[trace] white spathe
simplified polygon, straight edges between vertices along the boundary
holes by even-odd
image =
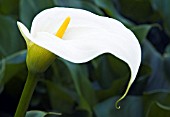
[[[114,19],[106,17],[99,16],[87,11],[79,9],[69,8],[59,8],[54,8],[48,9],[39,13],[34,19],[32,23],[31,32],[29,32],[27,28],[21,23],[17,22],[19,28],[22,34],[26,41],[30,40],[32,42],[38,45],[67,60],[74,63],[83,63],[89,61],[98,56],[104,53],[110,53],[114,55],[128,64],[130,68],[131,72],[131,78],[125,93],[118,101],[116,104],[125,97],[131,85],[135,79],[140,65],[141,59],[141,49],[138,41],[134,34],[128,29],[120,22]],[[71,20],[67,29],[62,39],[55,36],[55,32],[56,33],[63,22],[69,15]]]

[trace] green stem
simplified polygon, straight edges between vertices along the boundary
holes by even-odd
[[[29,72],[27,78],[22,94],[17,108],[16,112],[14,117],[25,117],[26,112],[28,108],[31,98],[35,88],[38,81],[38,79],[37,74]]]

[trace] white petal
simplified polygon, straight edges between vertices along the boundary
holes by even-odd
[[[65,8],[59,8],[55,7],[57,8],[53,8],[45,10],[39,13],[34,19],[32,23],[31,31],[31,35],[35,37],[38,32],[48,32],[52,34],[55,34],[58,30],[61,25],[65,19],[66,17],[70,16],[71,18],[70,25],[69,23],[68,29],[72,27],[96,27],[101,28],[105,30],[111,32],[116,31],[118,32],[122,30],[123,32],[124,28],[123,24],[116,20],[109,18],[96,15],[88,11],[86,11],[81,9]]]
[[[107,33],[107,32],[103,33],[103,30],[92,28],[90,30],[91,33],[83,34],[84,31],[86,32],[89,32],[89,30],[88,29],[79,29],[78,30],[73,28],[72,31],[71,31],[72,33],[69,33],[69,30],[65,37],[66,37],[70,35],[67,35],[67,34],[73,34],[70,36],[72,38],[68,40],[62,40],[60,38],[57,37],[48,33],[38,33],[38,35],[37,36],[38,38],[35,40],[35,43],[42,46],[43,47],[54,53],[62,58],[63,58],[74,63],[83,63],[88,61],[104,53],[110,53],[114,55],[120,59],[126,62],[129,66],[131,70],[131,78],[129,82],[128,87],[124,95],[117,101],[116,106],[118,109],[117,105],[119,101],[122,100],[126,95],[128,93],[130,87],[135,79],[141,62],[141,50],[138,42],[137,40],[133,34],[127,30],[131,34],[124,36],[121,35],[121,33],[115,33],[115,34]],[[94,34],[93,32],[96,30],[97,30]],[[75,31],[75,33],[73,33],[72,31]],[[76,33],[79,33],[76,35]],[[75,39],[73,39],[75,37]],[[81,38],[80,40],[79,38]]]
[[[33,21],[31,31],[31,37],[22,25],[20,31],[26,35],[31,41],[65,59],[74,63],[81,63],[86,62],[96,57],[101,54],[106,53],[110,53],[114,55],[128,64],[131,70],[131,78],[125,93],[116,103],[116,104],[125,97],[131,85],[135,79],[140,65],[141,59],[141,51],[140,46],[136,38],[132,32],[126,28],[123,24],[116,20],[109,18],[98,16],[94,14],[87,11],[77,9],[65,8],[53,8],[44,11],[37,15]],[[71,16],[71,21],[67,30],[62,40],[54,35],[64,20],[67,16]]]
[[[25,40],[26,39],[28,38],[29,39],[31,35],[30,36],[29,30],[25,27],[26,26],[21,23],[22,22],[17,21],[17,24],[21,33]]]

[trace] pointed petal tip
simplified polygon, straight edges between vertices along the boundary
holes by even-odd
[[[17,21],[18,28],[19,27],[23,24],[21,22]]]
[[[27,28],[24,24],[18,21],[17,20],[17,25],[19,30],[21,34],[24,38],[27,44],[27,45],[31,45],[28,43],[31,41],[28,41],[32,39],[33,40],[33,38],[31,38],[31,36],[28,29]]]
[[[17,24],[21,23],[19,22],[21,21],[17,21]]]
[[[125,92],[123,95],[124,96],[122,96],[116,101],[115,105],[116,109],[120,109],[120,105],[119,107],[118,103],[125,98],[132,84],[133,83],[129,82]]]
[[[21,23],[22,22],[17,21],[17,25],[20,30],[23,30],[25,26]]]
[[[115,105],[116,109],[120,109],[120,106],[118,104],[120,101],[120,99],[116,101]]]

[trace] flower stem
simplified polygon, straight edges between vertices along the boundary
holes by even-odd
[[[33,73],[29,72],[28,73],[28,74],[26,82],[21,96],[16,112],[14,117],[25,117],[26,112],[28,108],[31,98],[35,88],[38,81],[38,74]]]

